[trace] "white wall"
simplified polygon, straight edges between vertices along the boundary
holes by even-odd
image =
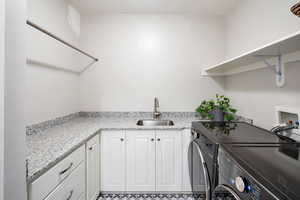
[[[268,0],[243,0],[234,12],[227,18],[226,29],[226,58],[232,57],[266,44],[282,37],[293,33],[300,30],[300,19],[289,12],[289,8],[299,0],[278,1]],[[277,88],[275,84],[275,75],[270,69],[263,69],[251,72],[243,73],[231,76],[225,80],[226,86],[226,92],[228,96],[232,97],[234,103],[238,108],[240,114],[254,119],[255,124],[267,128],[271,128],[275,122],[275,105],[299,105],[300,89],[299,90],[300,81],[299,76],[300,72],[299,63],[286,65],[287,83],[284,88]]]
[[[221,60],[224,55],[223,42],[224,38],[223,22],[218,18],[206,18],[202,16],[134,14],[118,14],[114,15],[104,15],[85,17],[82,22],[81,46],[100,57],[100,62],[90,68],[80,77],[81,110],[88,111],[151,111],[153,107],[153,99],[156,95],[160,99],[161,111],[193,111],[203,98],[212,97],[216,92],[222,93],[223,89],[220,85],[222,78],[215,81],[210,78],[200,77],[201,68]]]
[[[26,120],[26,124],[29,125],[41,122],[59,117],[73,113],[79,111],[79,80],[78,75],[68,73],[38,66],[32,66],[28,65],[27,76],[27,93],[26,98],[28,118]]]
[[[4,164],[3,166],[4,158],[4,58],[5,54],[4,53],[4,42],[5,36],[4,32],[5,22],[5,7],[4,0],[0,0],[0,50],[0,200],[3,200],[3,172]]]
[[[240,114],[247,117],[254,119],[254,123],[262,127],[269,129],[275,124],[275,106],[284,105],[299,106],[300,92],[299,86],[300,84],[299,73],[300,75],[300,68],[299,63],[290,65],[286,68],[287,82],[285,88],[280,88],[276,87],[275,81],[274,74],[270,69],[262,69],[255,71],[243,73],[231,76],[226,79],[226,91],[227,95],[233,99],[233,103],[238,109]]]
[[[29,125],[62,116],[79,111],[79,78],[76,74],[39,65],[27,64],[27,95],[26,95],[28,115],[26,124]],[[28,0],[28,19],[73,44],[78,46],[78,39],[76,35],[71,29],[69,24],[67,11],[68,7],[65,1],[57,0],[46,0],[42,1],[38,0]],[[45,35],[31,28],[28,28],[28,35],[27,39],[28,43],[28,51],[27,58],[40,62],[68,69],[76,69],[79,65],[79,54],[67,47]]]
[[[82,31],[80,39],[80,46],[87,51],[100,58],[100,62],[92,66],[78,78],[77,75],[29,65],[28,109],[31,113],[27,124],[35,123],[81,110],[86,111],[127,111],[152,110],[154,96],[159,97],[162,111],[193,111],[202,99],[212,97],[216,93],[223,93],[224,79],[215,79],[200,77],[201,68],[216,63],[225,57],[229,58],[253,49],[299,30],[300,26],[300,20],[289,12],[290,7],[298,0],[281,1],[263,0],[245,0],[239,2],[239,6],[226,18],[226,23],[220,18],[211,18],[191,15],[135,14],[123,14],[87,16],[82,20]],[[232,97],[241,114],[255,119],[256,124],[269,128],[274,124],[274,105],[285,104],[295,104],[297,97],[297,88],[291,83],[293,66],[287,66],[287,85],[282,89],[275,88],[274,74],[265,69],[232,76],[226,79],[226,93]],[[64,1],[51,1],[51,6],[47,5],[46,1],[28,0],[30,9],[29,18],[57,34],[77,44],[77,39],[70,30],[66,21],[60,19],[66,19],[66,5]],[[257,102],[263,101],[268,103],[256,105],[248,103],[247,99]],[[74,60],[65,58],[66,65]],[[53,13],[50,8],[60,7]],[[244,85],[245,80],[249,80],[250,84]],[[258,116],[259,110],[264,112]]]
[[[25,115],[24,110],[26,98],[25,88],[26,66],[25,68],[26,56],[26,35],[24,34],[26,31],[25,23],[26,15],[26,0],[5,0],[5,49],[5,79],[4,120],[4,154],[5,152],[4,161],[4,200],[15,200],[26,199],[26,178],[25,151],[26,153],[25,144]]]
[[[290,12],[290,7],[300,0],[286,0],[282,1],[266,0],[244,0],[240,2],[233,12],[231,12],[226,21],[226,52],[225,56],[228,58],[234,57],[241,54],[267,44],[275,40],[293,33],[299,30],[300,25],[299,18],[294,15]]]

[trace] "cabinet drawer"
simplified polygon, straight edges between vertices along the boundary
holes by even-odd
[[[74,169],[83,161],[85,160],[85,146],[83,145],[78,149],[61,161],[47,172],[32,183],[29,186],[29,200],[41,200],[45,198],[52,190],[68,176],[69,176]]]
[[[82,199],[85,195],[85,164],[81,163],[74,171],[70,176],[66,178],[66,180],[53,191],[45,200],[77,200]]]

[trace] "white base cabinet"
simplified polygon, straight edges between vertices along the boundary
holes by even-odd
[[[155,191],[155,131],[126,131],[127,153],[127,157],[126,161],[127,163],[126,172],[127,170],[126,177],[127,177],[126,188],[127,191]]]
[[[83,145],[54,166],[54,167],[50,169],[44,174],[36,180],[28,185],[28,188],[29,200],[40,200],[44,199],[56,188],[62,185],[66,180],[68,178],[73,175],[75,169],[77,169],[79,165],[81,165],[85,166],[84,161],[85,163],[85,149],[84,145]],[[83,178],[83,183],[85,183],[85,172],[81,175],[84,179]],[[83,185],[83,190],[85,190],[85,185]]]
[[[188,153],[190,142],[191,144],[192,139],[191,130],[189,129],[184,129],[182,132],[182,170],[182,187],[181,191],[186,192],[191,192],[192,190],[190,179],[189,166],[189,162],[190,162]]]
[[[129,130],[127,131],[102,131],[101,136],[101,191],[148,191],[190,191],[188,164],[188,147],[190,140],[190,131],[172,130]]]
[[[116,191],[120,192],[125,191],[141,192],[162,191],[182,191],[191,192],[191,186],[189,177],[188,154],[188,148],[191,141],[191,135],[190,130],[186,129],[182,131],[178,130],[139,130],[117,131],[103,131],[91,139],[84,145],[79,148],[35,181],[28,186],[29,200],[57,200],[61,199],[76,200],[96,200],[100,191],[112,192]]]
[[[181,131],[157,131],[156,134],[156,191],[181,191],[182,179],[182,148],[181,143],[182,139],[181,138],[182,134]]]
[[[66,178],[66,180],[53,191],[45,200],[63,200],[61,199],[68,200],[77,200],[85,196],[85,164],[81,163],[74,171],[70,176]]]
[[[73,152],[36,180],[28,185],[28,192],[29,200],[96,200],[100,190],[100,148],[99,144],[100,142],[100,138],[99,134],[88,141],[85,145],[83,145]]]
[[[125,191],[126,187],[126,172],[125,167],[126,163],[125,162],[126,158],[125,131],[102,131],[101,134],[101,187],[101,191]]]
[[[98,196],[100,189],[100,147],[99,142],[100,144],[100,139],[99,135],[96,135],[86,143],[86,194],[86,200],[96,200]]]
[[[100,191],[132,191],[136,192],[143,191],[147,192],[156,191],[186,191],[191,192],[191,186],[189,178],[188,155],[188,148],[191,141],[191,131],[187,129],[182,131],[176,130],[139,130],[117,131],[103,131],[91,139],[84,145],[79,148],[35,181],[28,186],[29,200],[58,200],[62,199],[75,200],[96,200]]]

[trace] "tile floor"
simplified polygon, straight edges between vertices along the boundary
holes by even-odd
[[[105,193],[99,195],[98,200],[205,200],[205,194],[199,194],[195,195],[191,194],[120,194]]]

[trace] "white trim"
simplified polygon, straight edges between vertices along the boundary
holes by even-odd
[[[27,15],[26,10],[27,0],[5,0],[5,39],[4,82],[4,171],[3,175],[4,179],[4,187],[3,191],[5,200],[26,199],[26,175],[25,160],[26,156],[25,131],[25,126],[26,117],[25,113],[26,99],[25,86],[26,88],[26,19]]]
[[[0,50],[0,200],[4,199],[3,193],[4,177],[3,179],[4,161],[4,56],[5,58],[4,51],[4,41],[5,33],[4,29],[5,19],[5,4],[4,0],[0,0]]]

